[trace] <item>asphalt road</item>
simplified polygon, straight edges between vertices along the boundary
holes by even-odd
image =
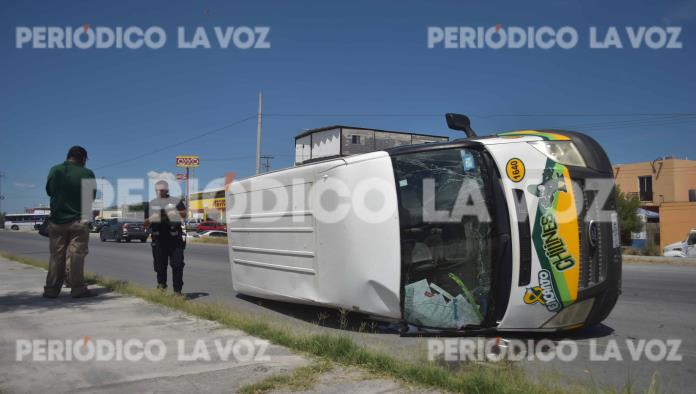
[[[566,338],[575,340],[580,351],[574,361],[522,361],[521,366],[543,379],[566,383],[575,381],[601,386],[607,385],[618,389],[628,382],[635,388],[646,388],[656,373],[661,390],[672,392],[692,392],[692,383],[696,378],[696,267],[664,265],[625,264],[623,274],[623,294],[609,318],[602,325],[570,334],[545,336],[526,336],[521,339],[537,339],[547,338],[556,341]],[[198,301],[223,303],[235,309],[287,322],[289,326],[311,331],[338,330],[333,318],[324,319],[320,316],[334,313],[324,309],[257,299],[238,295],[232,290],[227,248],[223,245],[189,244],[186,249],[185,292]],[[149,244],[102,242],[92,237],[86,270],[117,279],[126,280],[148,287],[154,287],[155,281]],[[350,321],[346,332],[359,342],[382,349],[400,357],[423,356],[428,339],[403,337],[388,331],[365,333],[354,329],[365,320],[357,318]],[[0,250],[44,260],[48,260],[48,241],[36,234],[0,231]],[[649,349],[648,353],[660,355],[660,350],[675,351],[682,361],[651,361],[641,343]],[[681,340],[679,348],[675,350],[670,342],[640,342],[654,340]],[[613,356],[606,361],[589,361],[592,355]],[[632,360],[631,350],[642,349],[637,361]],[[620,361],[616,356],[613,345],[617,345]]]

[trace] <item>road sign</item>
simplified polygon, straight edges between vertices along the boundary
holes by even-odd
[[[199,157],[197,156],[176,156],[176,166],[179,167],[185,167],[189,168],[194,167],[199,167],[200,161]]]

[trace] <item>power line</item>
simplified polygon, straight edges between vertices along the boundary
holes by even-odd
[[[597,130],[608,130],[612,129],[650,127],[672,125],[688,124],[696,121],[696,113],[686,112],[682,113],[545,113],[534,114],[528,113],[511,113],[469,114],[469,116],[481,118],[530,117],[632,117],[641,116],[650,118],[606,121],[572,125],[564,125],[563,128],[581,128],[588,131]],[[185,144],[195,140],[238,125],[258,117],[258,115],[252,115],[220,127],[212,129],[185,139],[154,150],[142,153],[129,158],[94,168],[97,170],[112,167],[133,161]],[[270,113],[263,116],[270,117],[442,117],[442,114],[386,113],[382,114],[372,113],[327,113],[323,114],[313,113]],[[227,159],[209,159],[205,161],[217,161],[232,160],[233,158]],[[293,156],[289,155],[277,154],[274,156]]]
[[[565,130],[594,131],[599,131],[636,128],[655,127],[670,126],[688,124],[696,122],[696,117],[688,117],[684,116],[679,118],[647,119],[600,122],[581,124],[556,124],[549,127],[518,127],[514,130],[526,129],[527,128],[538,130],[558,129]],[[500,131],[495,132],[499,133]]]
[[[551,128],[566,129],[596,130],[615,129],[634,127],[661,126],[687,124],[696,121],[696,113],[601,113],[586,113],[530,114],[526,113],[514,114],[501,114],[470,114],[471,117],[476,117],[485,119],[489,118],[518,117],[524,118],[543,117],[593,117],[597,118],[606,117],[642,117],[635,119],[621,119],[587,123],[563,124],[558,124],[553,127],[530,127],[534,129],[547,129]],[[402,114],[394,113],[384,114],[366,113],[322,114],[300,113],[296,114],[288,113],[271,113],[264,116],[271,117],[363,117],[369,118],[374,117],[441,117],[443,114]],[[515,129],[524,129],[525,127]]]
[[[645,116],[695,116],[696,113],[690,113],[685,113],[569,113],[547,114],[526,114],[522,113],[518,114],[499,114],[477,115],[470,115],[472,116],[484,118],[501,117],[622,117]]]
[[[655,117],[664,116],[696,116],[696,113],[690,112],[682,113],[555,113],[541,113],[537,114],[529,113],[495,113],[485,114],[467,113],[468,116],[482,118],[509,117],[620,117],[651,116]],[[323,114],[313,113],[268,113],[263,116],[270,117],[443,117],[444,113],[423,113],[419,114],[409,113],[386,113],[382,114],[376,113],[327,113]]]
[[[673,122],[666,123],[646,124],[641,124],[621,126],[595,127],[596,128],[579,129],[580,131],[595,132],[628,129],[641,129],[648,128],[653,129],[661,127],[686,125],[693,124],[696,120],[691,121]]]
[[[255,158],[257,156],[227,156],[229,157],[221,158],[201,158],[201,162],[218,162],[231,161],[245,159]],[[279,157],[293,157],[296,155],[292,154],[286,154],[272,153],[271,155]]]
[[[669,120],[691,119],[693,115],[667,115],[663,116],[657,117],[638,119],[626,120],[620,120],[600,122],[582,123],[576,124],[567,127],[582,127],[601,126],[605,126],[617,124],[620,125],[628,123],[644,122],[648,121]]]
[[[583,125],[567,126],[570,127],[574,127],[587,130],[602,129],[615,129],[635,127],[656,126],[661,126],[687,124],[696,121],[696,117],[681,117],[679,118],[656,119],[632,120],[634,121],[614,122],[598,123],[591,125]]]
[[[178,142],[144,153],[138,155],[130,158],[95,168],[97,170],[115,166],[146,157],[151,155],[157,153],[191,142],[199,138],[207,136],[220,131],[240,124],[255,118],[256,114],[251,116],[247,117],[228,124],[199,134]]]

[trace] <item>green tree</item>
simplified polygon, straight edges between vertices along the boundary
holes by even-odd
[[[622,192],[618,186],[615,187],[617,208],[621,232],[621,238],[622,244],[631,244],[631,232],[641,232],[643,224],[637,214],[637,211],[640,206],[639,198],[635,195],[628,196],[626,193]]]

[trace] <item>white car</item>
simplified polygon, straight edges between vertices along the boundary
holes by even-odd
[[[227,233],[225,231],[213,230],[208,230],[210,231],[205,231],[201,233],[196,233],[192,234],[192,237],[199,238],[218,238],[227,237]]]

